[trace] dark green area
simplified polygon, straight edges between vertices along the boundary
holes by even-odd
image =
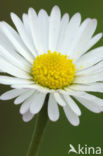
[[[74,145],[80,144],[85,145],[83,144],[87,144],[90,146],[102,146],[103,148],[103,113],[101,114],[96,114],[92,113],[87,110],[82,106],[81,107],[82,111],[81,122],[79,127],[74,127],[69,124],[61,108],[61,112],[60,119],[58,122],[54,123],[49,121],[42,144],[40,150],[40,155],[38,156],[68,156],[68,148],[70,143]],[[82,19],[87,18],[85,17],[97,18],[98,20],[98,25],[96,33],[101,32],[103,32],[103,0],[1,0],[0,7],[0,20],[4,20],[8,22],[8,23],[12,25],[12,23],[9,16],[10,12],[14,12],[16,13],[21,17],[22,13],[27,12],[27,11],[29,7],[33,7],[37,11],[42,8],[46,9],[49,14],[51,9],[54,5],[59,5],[62,11],[62,14],[66,12],[68,12],[71,17],[74,13],[79,12],[82,14]],[[0,101],[0,156],[25,156],[28,148],[29,143],[31,139],[32,134],[34,125],[34,120],[28,123],[24,123],[21,118],[21,116],[19,113],[19,106],[15,106],[13,105],[13,101]],[[1,86],[0,89],[0,93],[2,93],[7,90],[9,89],[9,87]],[[102,40],[95,46],[103,45],[103,38]],[[103,98],[103,94],[97,94],[102,98]]]

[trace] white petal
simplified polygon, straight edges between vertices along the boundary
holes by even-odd
[[[15,59],[19,60],[19,62],[23,68],[24,67],[30,69],[30,64],[24,59],[26,58],[24,58],[15,51],[15,49],[12,44],[9,40],[5,35],[3,32],[2,27],[0,27],[0,44],[2,47],[3,48],[6,50],[6,52],[1,52],[4,50],[2,49],[0,52],[1,54],[6,57],[7,60],[9,58],[5,56],[7,55],[4,54],[9,53],[9,55],[13,55],[11,56],[15,57]]]
[[[60,52],[58,51],[62,52],[62,48],[61,50],[64,39],[66,31],[68,24],[69,20],[69,16],[66,12],[66,15],[65,13],[61,20],[60,27],[59,35],[57,45],[57,51]]]
[[[17,66],[19,68],[27,72],[30,70],[30,67],[28,68],[28,66],[27,65],[25,65],[25,62],[19,58],[17,57],[17,55],[14,57],[12,54],[10,54],[11,53],[11,50],[9,51],[6,49],[2,45],[0,45],[0,55],[2,55],[7,61],[10,62],[12,65]],[[23,61],[23,63],[22,62]],[[24,64],[23,63],[24,63]]]
[[[29,37],[31,44],[34,45],[33,40],[30,27],[29,19],[28,15],[24,13],[22,17],[23,22],[25,29],[25,30]],[[35,52],[37,56],[37,52],[35,50]],[[32,46],[34,47],[36,46]],[[33,53],[33,55],[34,55],[34,54]]]
[[[44,102],[46,95],[47,94],[39,93],[35,93],[34,97],[31,102],[30,107],[30,111],[33,115],[34,114],[38,113],[41,109],[44,103]]]
[[[36,50],[38,51],[37,53],[39,52],[40,48],[39,50],[38,39],[38,29],[37,22],[38,24],[37,19],[37,15],[34,9],[32,8],[30,8],[28,12],[29,22],[32,36],[34,45]]]
[[[32,55],[36,57],[37,56],[35,52],[35,48],[34,48],[28,35],[22,22],[18,16],[16,14],[12,13],[11,14],[11,18],[17,29],[23,41],[32,54]]]
[[[100,113],[101,111],[101,110],[100,106],[96,103],[92,101],[90,101],[86,99],[84,99],[80,97],[76,97],[77,100],[88,109],[93,112],[96,113]]]
[[[5,60],[3,57],[0,57],[0,69],[4,72],[8,73],[9,74],[20,78],[31,79],[31,76],[27,73],[14,66],[8,62],[6,61]]]
[[[71,89],[79,91],[86,91],[99,92],[103,92],[103,84],[101,83],[92,83],[94,84],[87,85],[81,84],[83,85],[78,84],[74,84],[70,86],[70,90]]]
[[[66,31],[65,36],[63,40],[64,41],[62,45],[62,49],[61,50],[65,53],[69,55],[70,52],[71,54],[71,47],[76,36],[79,29],[80,24],[81,20],[81,17],[79,13],[76,13],[71,19],[68,25],[67,30],[64,31]]]
[[[35,83],[29,80],[17,78],[13,77],[5,76],[0,76],[0,84],[9,85],[17,84],[18,85],[19,84],[24,85],[22,84],[28,85],[26,84],[31,84]]]
[[[78,126],[80,122],[79,119],[79,117],[72,111],[68,105],[64,106],[66,107],[63,107],[65,114],[70,123],[74,126]]]
[[[60,21],[61,15],[60,10],[58,6],[57,6],[53,7],[53,8],[51,12],[49,23],[49,50],[53,51],[52,52],[56,50],[57,43],[59,34],[60,26]]]
[[[76,38],[74,44],[72,46],[71,52],[70,54],[71,58],[72,58],[76,61],[81,55],[87,51],[87,46],[89,42],[87,41],[90,40],[96,28],[97,22],[95,19],[91,20],[92,19],[86,19],[81,25]]]
[[[20,55],[21,55],[26,59],[30,62],[28,63],[31,63],[35,60],[33,58],[28,51],[23,43],[21,39],[17,33],[11,26],[4,22],[0,23],[2,27],[3,32],[4,32],[7,37],[11,42],[15,48],[18,53],[20,53]]]
[[[81,92],[70,89],[70,86],[68,87],[63,90],[62,89],[58,91],[63,95],[77,95],[75,94],[80,95],[83,93],[84,96],[84,92]]]
[[[34,116],[34,114],[33,114],[28,111],[28,113],[27,111],[24,115],[23,113],[23,121],[25,122],[29,122]]]
[[[103,47],[98,47],[100,48],[97,48],[93,50],[92,50],[86,54],[81,57],[80,58],[76,64],[77,71],[78,70],[80,70],[82,65],[83,69],[87,68],[97,63],[103,59]]]
[[[76,91],[74,91],[69,89],[67,93],[68,94],[73,95],[71,96],[83,98],[86,100],[88,100],[98,104],[99,106],[103,106],[103,99],[101,99],[93,95],[89,94],[85,92],[80,91],[82,92]]]
[[[4,33],[2,29],[2,25],[0,25],[0,45],[3,44],[6,49],[10,49],[11,51],[15,49],[14,48],[10,41],[9,40]]]
[[[45,54],[48,50],[48,46],[49,34],[48,36],[49,30],[49,18],[46,11],[42,9],[39,11],[38,18],[38,46],[40,47],[37,47],[41,49],[37,52],[40,54],[44,53],[45,51]]]
[[[14,98],[20,95],[26,91],[25,89],[13,89],[11,90],[6,92],[0,96],[0,99],[3,100],[9,100]]]
[[[26,92],[22,94],[18,97],[15,99],[14,104],[19,104],[23,102],[28,98],[34,93],[34,90],[30,90],[26,91]]]
[[[103,81],[103,72],[98,72],[100,73],[96,73],[91,75],[77,76],[74,80],[73,83],[86,84],[87,84],[99,81]]]
[[[76,72],[76,76],[81,76],[79,75],[83,76],[86,75],[84,76],[88,75],[95,74],[99,72],[102,72],[103,70],[103,61],[100,62],[90,67]]]
[[[58,93],[54,93],[55,100],[56,100],[59,105],[64,106],[66,105],[65,101],[63,100],[62,95],[61,95]]]
[[[89,40],[88,41],[85,48],[83,49],[85,49],[84,52],[88,51],[91,47],[92,47],[102,38],[103,34],[101,33],[98,34],[94,36]]]
[[[51,120],[53,121],[57,121],[59,118],[59,109],[56,101],[55,100],[53,95],[51,93],[49,98],[48,105],[48,115],[50,119]]]
[[[64,95],[64,100],[65,98],[66,102],[69,106],[74,112],[76,114],[79,116],[81,115],[81,112],[79,108],[72,98],[70,96],[66,95]]]
[[[29,85],[23,84],[16,84],[11,86],[13,87],[11,88],[20,88],[18,89],[23,88],[28,88],[35,89],[43,93],[55,92],[53,91],[55,90],[51,90],[47,88],[45,88],[36,84],[27,84]]]
[[[30,105],[33,101],[35,93],[32,95],[26,100],[24,102],[21,106],[20,109],[20,114],[25,114],[28,110],[29,112],[30,106]]]
[[[24,13],[22,17],[23,23],[26,31],[31,39],[32,39],[31,36],[30,28],[28,15]]]

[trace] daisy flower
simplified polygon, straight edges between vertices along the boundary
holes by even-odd
[[[25,122],[29,121],[42,109],[46,96],[49,95],[47,109],[49,119],[56,122],[59,118],[59,104],[63,109],[65,114],[70,123],[75,126],[79,125],[79,116],[81,115],[81,111],[76,102],[77,100],[85,107],[91,111],[97,113],[103,112],[103,100],[89,93],[92,92],[103,92],[103,48],[102,46],[92,50],[88,50],[93,46],[101,39],[102,33],[93,36],[97,26],[97,20],[88,18],[81,22],[81,15],[77,13],[69,19],[68,13],[65,13],[61,18],[61,13],[58,6],[54,6],[49,16],[45,10],[41,9],[38,14],[37,14],[33,8],[28,9],[28,14],[23,14],[22,20],[15,14],[11,12],[11,18],[16,28],[16,30],[4,21],[0,22],[0,68],[1,72],[0,77],[0,84],[10,85],[12,89],[1,95],[0,100],[9,100],[15,98],[14,104],[21,104],[20,111],[22,115]]]

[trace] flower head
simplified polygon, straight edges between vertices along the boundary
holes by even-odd
[[[33,64],[32,69],[32,74],[34,78],[35,83],[37,83],[45,87],[52,89],[63,89],[63,88],[68,86],[72,83],[75,73],[75,66],[72,62],[72,59],[68,59],[67,56],[68,55],[61,55],[61,53],[54,52],[48,51],[48,53],[45,53],[41,55],[36,57]]]
[[[50,120],[54,121],[58,120],[59,116],[59,105],[62,106],[66,116],[72,125],[78,126],[79,122],[79,116],[81,115],[81,111],[74,99],[74,98],[92,112],[99,113],[103,111],[103,100],[95,96],[88,93],[89,92],[103,92],[103,47],[99,47],[92,50],[88,50],[99,41],[102,36],[102,33],[93,36],[96,29],[97,23],[96,19],[92,19],[88,18],[81,23],[81,17],[79,13],[76,13],[69,21],[69,16],[66,12],[61,18],[61,13],[59,8],[56,6],[52,9],[50,17],[44,9],[39,11],[38,16],[34,9],[30,8],[27,14],[23,14],[22,21],[18,16],[11,12],[11,18],[17,30],[17,31],[5,22],[0,22],[0,71],[1,69],[0,82],[1,84],[10,85],[12,89],[1,95],[1,100],[7,100],[15,98],[14,104],[21,104],[20,112],[23,116],[23,120],[27,122],[33,118],[35,114],[39,113],[43,106],[47,94],[49,94],[48,107],[47,109]],[[3,76],[5,72],[7,75]]]

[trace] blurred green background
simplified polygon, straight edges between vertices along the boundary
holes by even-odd
[[[39,156],[67,156],[68,154],[69,143],[74,144],[72,145],[77,146],[77,144],[82,144],[80,145],[88,144],[88,146],[102,146],[103,148],[103,113],[101,114],[95,114],[90,112],[80,105],[82,112],[81,121],[80,126],[76,127],[74,127],[68,123],[68,122],[61,108],[61,113],[59,121],[55,123],[49,121],[45,132],[45,135],[40,148],[40,152]],[[21,18],[22,14],[22,13],[27,12],[28,8],[32,7],[37,11],[42,8],[46,9],[49,14],[51,9],[54,5],[59,5],[62,11],[62,14],[66,12],[68,12],[71,17],[74,13],[79,12],[82,14],[82,19],[87,18],[85,17],[97,18],[98,20],[98,25],[96,33],[101,32],[103,31],[103,0],[1,0],[0,9],[0,20],[4,20],[8,22],[8,23],[12,25],[12,23],[10,19],[10,12],[14,12],[17,13]],[[14,106],[13,101],[0,101],[0,156],[25,156],[30,142],[33,130],[34,124],[34,120],[28,123],[24,123],[21,118],[21,116],[19,113],[19,106]],[[4,86],[0,86],[0,93],[2,93],[9,89],[9,87]],[[103,45],[103,38],[102,40],[95,46]],[[99,97],[103,98],[103,94],[98,94]]]

